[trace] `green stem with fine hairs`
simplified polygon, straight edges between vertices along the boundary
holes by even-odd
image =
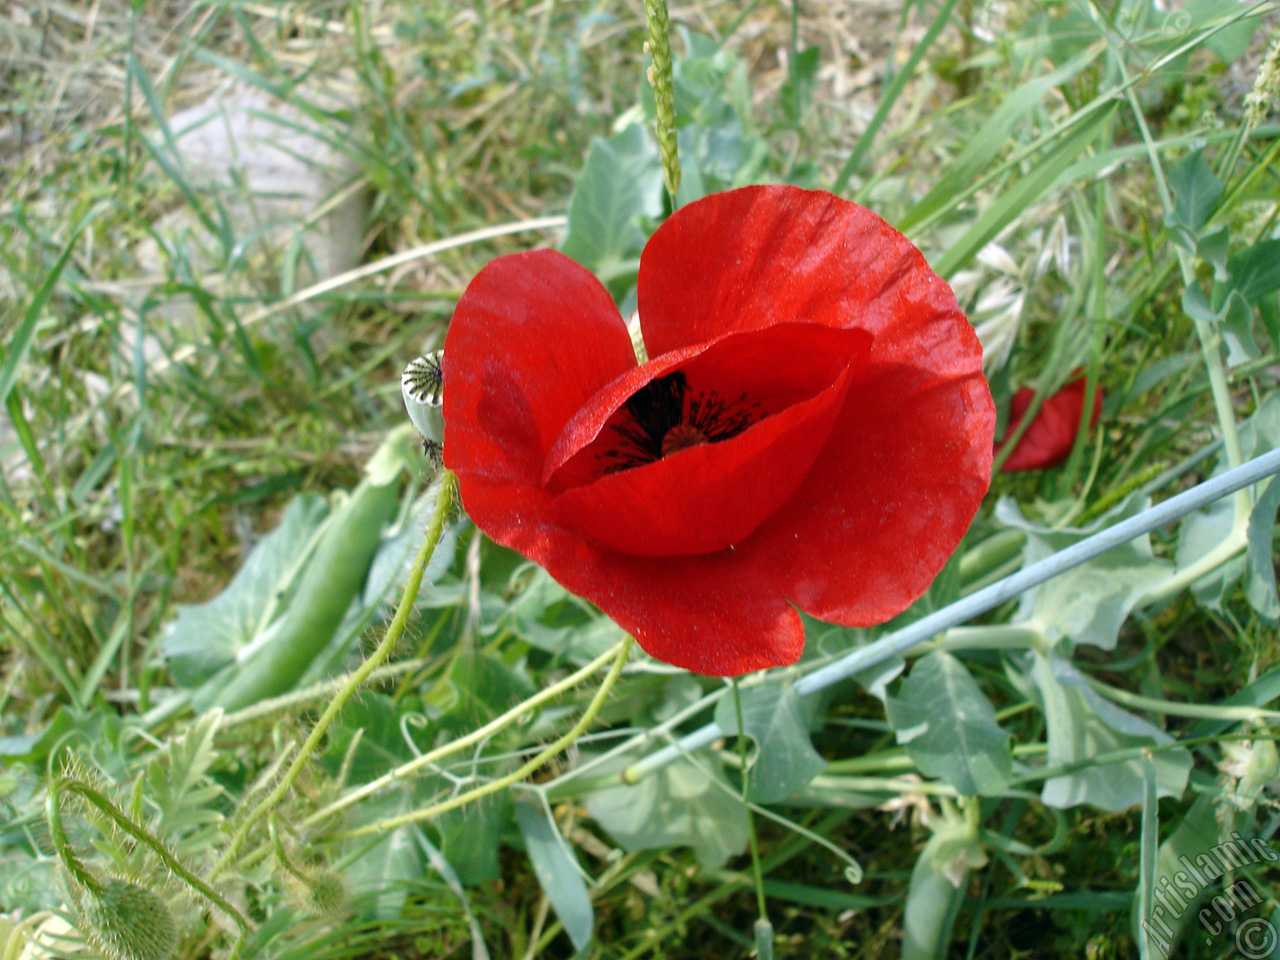
[[[401,637],[410,617],[426,568],[442,535],[445,521],[452,509],[457,492],[457,478],[451,471],[445,470],[441,474],[439,491],[423,544],[415,561],[396,612],[382,640],[361,666],[354,671],[328,705],[278,784],[243,820],[224,852],[211,871],[211,877],[217,877],[234,860],[253,825],[275,808],[291,787],[341,710],[373,671],[387,659]]]
[[[241,932],[232,952],[234,957],[250,931],[249,923],[243,914],[177,858],[162,841],[119,809],[108,797],[88,783],[72,777],[60,776],[50,781],[46,802],[46,815],[56,854],[75,882],[96,896],[102,894],[103,886],[78,858],[67,837],[61,820],[61,796],[63,792],[74,793],[101,812],[115,825],[151,850],[172,873],[232,919]]]
[[[628,659],[634,640],[629,634],[615,649],[616,655],[612,666],[577,723],[567,732],[512,773],[428,807],[399,816],[385,819],[356,829],[332,834],[328,839],[341,840],[389,831],[405,824],[424,821],[492,794],[522,781],[549,760],[560,754],[577,740],[591,724],[619,677]]]

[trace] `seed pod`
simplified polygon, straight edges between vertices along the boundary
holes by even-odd
[[[408,458],[408,426],[393,432],[369,461],[364,479],[330,515],[323,536],[310,558],[284,613],[268,628],[270,635],[243,665],[239,673],[219,695],[215,704],[231,712],[292,690],[311,664],[324,651],[337,630],[350,603],[364,583],[383,528],[394,517],[400,500],[400,472]]]
[[[443,440],[443,349],[416,358],[408,364],[401,378],[402,395],[409,417],[427,442],[429,450],[439,447]]]
[[[170,960],[178,946],[177,928],[173,917],[160,897],[152,891],[134,882],[112,877],[106,880],[97,894],[87,891],[78,908],[77,925],[83,935],[104,955],[112,960]]]

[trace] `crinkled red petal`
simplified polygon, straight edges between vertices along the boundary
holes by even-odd
[[[1039,411],[1001,467],[1001,473],[1047,468],[1065,461],[1073,448],[1083,415],[1087,381],[1084,376],[1072,381],[1043,402]],[[1011,403],[1009,423],[1006,435],[1012,435],[1020,424],[1034,398],[1034,390],[1024,387],[1017,391]],[[1096,425],[1104,396],[1099,386],[1096,390],[1090,426]],[[1003,443],[997,447],[997,452],[1004,447]]]
[[[716,390],[720,396],[757,404],[767,415],[736,436],[687,448],[651,463],[599,475],[590,482],[563,490],[553,501],[558,520],[602,546],[632,555],[656,557],[710,553],[736,545],[785,502],[809,471],[841,409],[847,387],[861,367],[872,338],[863,331],[847,331],[800,323],[720,339],[687,360],[670,363],[688,351],[677,351],[638,370],[650,380],[677,370],[686,376],[691,392]],[[590,433],[595,441],[577,451],[574,460],[600,461],[600,449],[615,444],[613,431],[596,426],[616,417],[622,402],[636,390],[636,376],[629,373],[588,402],[565,430],[574,445]],[[554,469],[564,460],[564,437],[547,464]]]
[[[988,487],[991,467],[990,439],[995,414],[985,382],[979,375],[945,375],[917,366],[886,364],[872,366],[850,389],[842,411],[821,454],[792,498],[734,552],[773,560],[779,591],[816,619],[862,628],[881,623],[905,609],[926,589],[961,540]]]
[[[459,476],[464,501],[471,475],[539,486],[547,453],[577,410],[603,387],[636,364],[628,332],[608,292],[590,272],[556,251],[542,250],[496,258],[476,276],[459,301],[445,341],[444,383],[445,427],[445,464]],[[509,509],[521,509],[517,498]]]
[[[814,617],[854,627],[880,623],[902,611],[923,592],[960,542],[990,483],[994,408],[981,367],[981,345],[949,289],[907,239],[872,212],[828,194],[781,186],[762,186],[716,194],[681,208],[659,228],[642,254],[638,296],[643,334],[651,355],[705,338],[709,329],[749,330],[797,320],[870,331],[874,336],[869,369],[851,388],[827,443],[795,494],[734,552],[772,558],[778,590]],[[725,237],[732,238],[732,256],[725,256]]]

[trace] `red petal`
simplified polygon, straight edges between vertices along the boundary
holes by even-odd
[[[645,343],[651,356],[730,333],[797,321],[870,330],[877,337],[873,358],[914,362],[929,345],[928,327],[939,309],[947,309],[965,323],[946,284],[929,269],[919,251],[901,234],[871,211],[827,193],[786,186],[753,186],[707,196],[678,210],[660,226],[642,252],[638,281],[638,307]],[[934,341],[945,346],[949,328]]]
[[[1044,401],[1038,413],[1001,467],[1001,472],[1011,472],[1051,467],[1066,460],[1072,449],[1082,421],[1087,381],[1084,376],[1072,381],[1055,394]],[[1010,416],[1006,436],[1011,436],[1020,424],[1034,397],[1034,391],[1025,387],[1017,391],[1011,404]],[[1096,425],[1104,396],[1099,386],[1096,390],[1090,426]],[[1003,449],[1003,441],[996,450]]]
[[[905,609],[926,589],[963,536],[989,485],[994,408],[980,369],[980,351],[975,337],[969,346],[976,369],[946,374],[896,363],[874,366],[850,388],[843,411],[822,453],[793,497],[734,552],[754,558],[771,558],[781,592],[816,618],[849,626],[868,626],[883,622]]]
[[[457,305],[445,342],[444,406],[447,410],[444,443],[446,465],[458,474],[465,506],[471,475],[539,486],[546,454],[570,418],[589,397],[637,363],[627,330],[608,292],[590,272],[556,251],[542,250],[495,258],[476,276]]]
[[[591,482],[565,490],[555,498],[554,507],[561,522],[603,546],[629,554],[653,557],[711,553],[737,544],[786,501],[805,476],[822,447],[841,408],[851,376],[862,365],[872,337],[862,331],[841,331],[809,324],[789,324],[723,338],[685,361],[686,351],[676,351],[609,386],[583,408],[553,450],[547,466],[554,470],[568,459],[566,447],[577,448],[574,460],[597,461],[600,448],[614,444],[612,430],[599,434],[602,426],[635,389],[639,373],[646,383],[677,368],[686,375],[690,390],[716,389],[723,398],[741,395],[763,404],[769,415],[734,437],[685,449],[652,463],[599,476]],[[599,435],[597,441],[583,447],[583,439]]]

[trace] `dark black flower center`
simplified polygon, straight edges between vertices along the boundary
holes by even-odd
[[[690,390],[685,373],[677,371],[651,381],[626,400],[623,406],[605,428],[612,433],[614,442],[605,447],[596,457],[606,463],[605,471],[615,472],[651,463],[698,444],[719,442],[736,436],[767,415],[759,402],[750,402],[744,392],[735,399],[726,399],[716,390]]]

